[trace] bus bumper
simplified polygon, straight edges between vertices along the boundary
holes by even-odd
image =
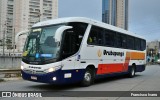
[[[146,65],[136,65],[136,72],[141,72],[145,71],[146,67]]]
[[[75,70],[59,70],[55,72],[42,74],[36,74],[26,73],[26,72],[22,70],[21,73],[22,73],[22,77],[24,80],[28,80],[30,81],[44,83],[55,84],[59,85],[64,84],[69,84],[79,82],[83,80],[84,74],[85,71],[83,70],[77,70],[79,71]]]

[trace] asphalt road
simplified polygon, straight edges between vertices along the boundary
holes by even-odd
[[[76,85],[58,86],[45,84],[32,82],[27,81],[20,79],[22,80],[17,80],[2,82],[0,84],[0,91],[60,91],[58,92],[65,91],[160,91],[160,65],[150,65],[152,66],[147,66],[146,71],[145,71],[141,73],[136,73],[136,76],[133,78],[128,78],[123,76],[111,78],[107,78],[96,81],[95,84],[89,87],[80,87],[79,85],[75,84]],[[56,100],[54,99],[62,100],[66,99],[65,100],[102,100],[136,100],[160,100],[160,98],[154,97],[155,98],[147,97],[123,97],[95,97],[75,97],[71,98],[65,97],[57,97],[51,98],[51,97],[49,98],[24,98],[23,99],[32,100],[30,99],[39,100]],[[21,98],[1,98],[0,99],[5,100],[19,100],[23,98]]]

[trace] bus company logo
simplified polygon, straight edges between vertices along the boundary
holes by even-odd
[[[104,55],[115,56],[120,56],[120,57],[124,56],[124,52],[120,52],[110,51],[104,50],[103,53]]]
[[[2,96],[3,98],[6,97],[12,97],[11,92],[2,92]]]
[[[102,55],[102,51],[99,49],[97,53],[98,57],[101,57]]]

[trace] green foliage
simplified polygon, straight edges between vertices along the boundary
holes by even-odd
[[[12,44],[12,40],[10,39],[6,39],[6,43],[7,49],[13,49]]]

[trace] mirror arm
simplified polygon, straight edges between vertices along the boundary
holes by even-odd
[[[71,26],[63,26],[59,28],[58,28],[55,34],[55,37],[52,38],[55,38],[55,42],[60,42],[61,38],[61,37],[63,33],[66,29],[70,29],[74,27]]]

